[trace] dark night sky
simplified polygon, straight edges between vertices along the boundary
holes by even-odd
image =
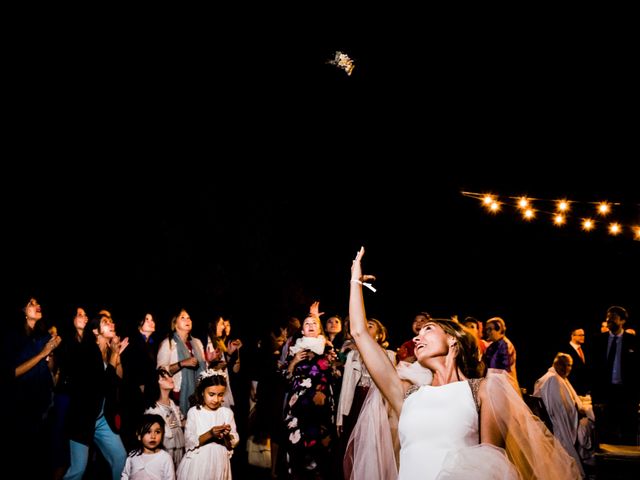
[[[438,316],[504,316],[524,366],[525,385],[545,370],[568,325],[577,322],[593,332],[610,304],[626,305],[637,328],[640,315],[638,275],[640,242],[548,226],[544,220],[524,225],[511,210],[493,218],[482,211],[475,200],[460,196],[460,190],[592,201],[622,201],[624,223],[639,223],[640,187],[630,172],[638,157],[636,135],[628,116],[638,111],[637,74],[627,58],[631,50],[625,28],[598,29],[565,25],[474,27],[449,21],[445,35],[402,28],[396,36],[363,21],[324,28],[301,24],[288,30],[251,27],[221,42],[205,33],[92,30],[23,31],[10,53],[12,87],[9,161],[18,171],[3,176],[5,275],[4,315],[16,318],[28,292],[37,292],[48,317],[61,318],[72,305],[83,304],[91,311],[110,306],[117,321],[130,322],[152,307],[166,319],[179,306],[188,306],[196,322],[205,322],[215,309],[230,313],[239,333],[251,336],[254,327],[286,313],[302,314],[307,303],[318,298],[324,311],[346,314],[349,262],[360,244],[366,245],[365,270],[378,275],[378,293],[367,295],[368,309],[390,327],[394,345],[408,337],[412,312],[424,309]],[[325,63],[337,49],[347,52],[357,63],[352,77]]]

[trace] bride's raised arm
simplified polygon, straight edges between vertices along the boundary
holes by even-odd
[[[385,352],[371,336],[368,331],[361,283],[376,277],[362,274],[361,261],[364,254],[364,247],[361,247],[352,263],[351,272],[349,309],[350,331],[355,341],[359,351],[372,378],[380,391],[387,399],[395,411],[399,414],[404,400],[405,388],[396,371],[395,367],[389,360]]]

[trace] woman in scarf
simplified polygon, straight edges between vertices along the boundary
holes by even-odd
[[[185,417],[190,407],[189,398],[195,391],[196,380],[201,372],[206,369],[204,348],[201,341],[191,335],[192,321],[186,309],[181,309],[178,314],[172,318],[170,331],[166,339],[161,342],[157,356],[157,367],[166,369],[173,377],[175,385],[173,393],[173,398],[179,405],[182,412]]]

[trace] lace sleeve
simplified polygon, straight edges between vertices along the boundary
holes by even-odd
[[[421,385],[416,385],[414,384],[410,386],[405,393],[405,399],[409,397],[412,394],[419,390],[420,386]]]
[[[477,412],[480,412],[480,407],[478,395],[480,386],[482,379],[480,378],[470,378],[472,379],[468,379],[468,381],[473,397],[476,407]]]

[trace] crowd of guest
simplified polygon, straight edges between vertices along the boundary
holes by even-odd
[[[246,340],[231,336],[231,320],[220,315],[194,321],[186,309],[178,309],[168,322],[149,311],[141,313],[130,332],[105,309],[91,315],[80,305],[63,322],[52,322],[43,317],[43,309],[36,298],[29,298],[22,310],[24,319],[6,335],[2,349],[3,381],[9,428],[16,434],[10,452],[23,468],[25,478],[136,478],[145,468],[165,478],[223,478],[257,476],[302,479],[366,478],[358,465],[382,444],[365,452],[357,449],[366,422],[372,421],[372,412],[381,415],[386,454],[387,468],[397,476],[402,438],[397,429],[401,411],[379,386],[358,340],[352,337],[349,317],[328,314],[324,322],[319,302],[314,302],[303,315],[278,321],[244,354],[241,368],[240,355]],[[536,383],[532,395],[541,399],[551,420],[549,426],[564,451],[574,460],[581,477],[588,474],[598,442],[636,445],[638,440],[638,342],[634,331],[628,328],[628,313],[623,307],[613,306],[606,313],[606,330],[585,340],[586,324],[569,330],[564,350],[548,360],[552,365]],[[407,323],[408,337],[391,345],[385,321],[366,317],[363,325],[372,343],[406,386],[418,388],[433,381],[432,373],[419,366],[417,347],[428,326],[449,324],[434,320],[429,313],[420,310]],[[450,332],[469,337],[476,362],[490,371],[504,371],[518,395],[522,395],[516,368],[516,347],[506,335],[508,323],[499,316],[483,321],[467,316]],[[155,336],[160,321],[167,324],[165,338]],[[26,446],[37,445],[38,461],[33,461],[34,450]],[[258,462],[252,453],[256,447],[262,456]]]

